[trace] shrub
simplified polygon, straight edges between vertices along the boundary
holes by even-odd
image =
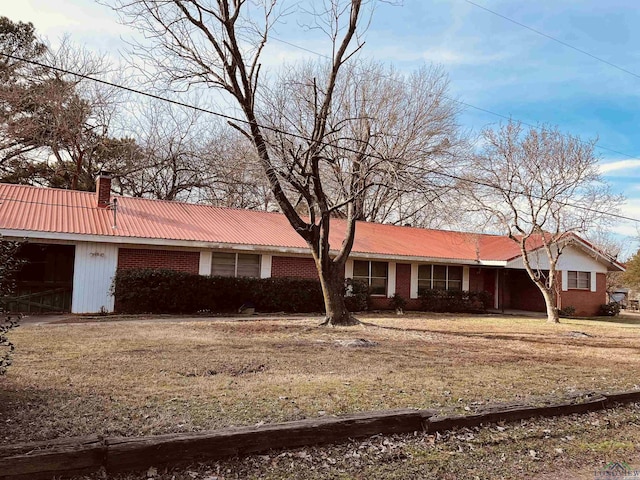
[[[407,302],[407,300],[403,297],[397,293],[394,293],[393,297],[391,298],[390,303],[391,308],[397,311],[402,311],[406,308]]]
[[[320,283],[316,280],[288,278],[271,278],[263,279],[251,278],[211,277],[160,269],[133,269],[117,271],[112,288],[116,303],[116,311],[124,313],[195,313],[199,311],[220,312],[236,312],[241,305],[248,303],[253,304],[257,311],[266,312],[284,311],[297,313],[318,312],[324,311],[324,303]]]
[[[459,313],[484,313],[490,307],[491,295],[487,292],[483,291],[477,292],[444,290],[428,289],[421,292],[420,297],[420,308],[425,311]]]
[[[620,305],[616,302],[612,302],[600,305],[598,313],[599,316],[617,316],[620,312]]]
[[[575,315],[576,309],[574,306],[567,306],[559,310],[559,315],[563,317],[571,317]]]
[[[351,312],[356,312],[367,311],[370,306],[370,296],[368,283],[361,280],[346,279],[345,284],[345,304],[347,309]]]
[[[0,235],[0,375],[5,374],[7,369],[11,364],[11,355],[14,350],[14,346],[9,340],[7,333],[12,329],[18,326],[19,316],[12,316],[8,314],[7,298],[14,292],[15,286],[15,275],[21,268],[25,261],[17,255],[21,246],[21,242],[9,241],[2,241]]]
[[[19,316],[5,316],[3,313],[0,319],[0,375],[4,375],[6,373],[7,369],[12,363],[11,356],[15,348],[13,343],[10,342],[6,334],[12,329],[18,326]]]

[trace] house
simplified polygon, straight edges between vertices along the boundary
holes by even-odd
[[[317,278],[315,264],[304,241],[296,234],[282,214],[128,197],[111,198],[111,178],[106,174],[98,178],[96,193],[0,184],[0,233],[7,239],[27,239],[24,254],[30,261],[19,275],[18,308],[29,311],[66,311],[77,313],[112,312],[114,299],[109,290],[116,270],[140,267],[165,268],[205,275]],[[488,291],[496,308],[544,311],[544,300],[524,269],[518,245],[506,237],[358,222],[354,246],[345,270],[346,277],[364,280],[369,284],[375,308],[385,308],[395,292],[417,305],[420,290],[427,288]],[[622,270],[623,266],[578,237],[572,236],[559,261],[562,278],[559,306],[574,306],[578,315],[594,315],[600,305],[606,302],[606,272]],[[331,245],[341,245],[346,223],[337,218],[332,225]],[[539,266],[544,269],[544,255],[540,255]]]

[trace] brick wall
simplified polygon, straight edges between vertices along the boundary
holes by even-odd
[[[161,268],[190,273],[199,274],[199,267],[200,253],[196,251],[183,251],[165,250],[145,249],[119,248],[118,255],[118,269],[147,268]]]
[[[410,300],[411,286],[411,264],[406,264],[396,263],[396,292],[406,300]]]
[[[581,316],[595,316],[598,312],[599,306],[606,303],[606,275],[603,273],[596,273],[596,282],[597,292],[592,292],[589,290],[580,290],[574,289],[561,292],[561,307],[573,306],[576,310],[575,314]]]
[[[315,262],[312,258],[296,257],[292,257],[272,256],[272,264],[271,277],[287,277],[313,279],[319,279],[319,278]]]

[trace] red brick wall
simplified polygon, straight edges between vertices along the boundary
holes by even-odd
[[[314,279],[319,279],[319,278],[315,262],[312,258],[294,257],[290,257],[272,256],[272,264],[271,277],[288,277]]]
[[[182,251],[166,250],[144,249],[119,248],[118,255],[118,269],[147,268],[161,268],[190,273],[199,274],[199,268],[200,252],[195,251]]]
[[[410,300],[411,286],[411,264],[406,264],[396,263],[396,292],[406,300]]]
[[[97,180],[96,185],[97,206],[101,208],[105,208],[109,205],[111,198],[111,176],[107,175],[100,175]]]
[[[592,292],[589,290],[580,290],[574,289],[561,292],[561,307],[573,306],[576,310],[575,314],[581,316],[596,316],[600,305],[606,303],[606,275],[603,273],[596,273],[596,282],[597,292]]]

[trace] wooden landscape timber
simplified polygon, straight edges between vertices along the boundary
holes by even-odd
[[[0,447],[0,480],[45,479],[99,471],[102,467],[109,473],[148,469],[152,466],[184,464],[198,460],[213,460],[279,449],[340,442],[380,434],[412,433],[416,431],[437,432],[498,422],[509,422],[539,417],[549,417],[592,412],[622,404],[640,401],[640,390],[610,394],[592,393],[576,395],[572,400],[544,405],[492,405],[470,415],[435,415],[435,410],[413,410],[409,409],[359,413],[340,417],[321,417],[277,424],[227,428],[202,433],[182,433],[143,437],[120,437],[102,438],[97,436],[28,443]]]

